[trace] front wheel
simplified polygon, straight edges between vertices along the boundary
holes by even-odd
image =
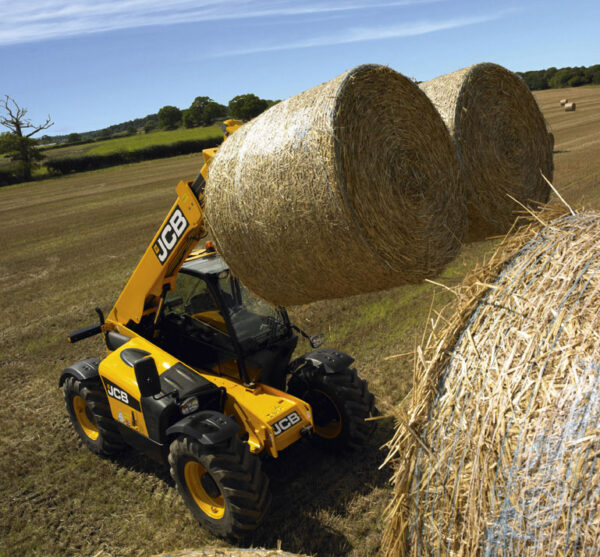
[[[262,471],[260,460],[249,452],[248,447],[236,437],[222,444],[206,448],[193,438],[183,436],[173,441],[170,447],[169,461],[171,474],[184,501],[196,519],[215,535],[223,537],[243,538],[254,530],[262,521],[270,502],[269,481]]]
[[[306,368],[300,370],[289,379],[288,392],[310,404],[313,412],[314,431],[316,439],[320,444],[334,448],[348,448],[357,449],[367,441],[375,429],[375,422],[365,420],[376,415],[373,395],[369,392],[367,382],[359,378],[355,370],[349,368],[330,374],[315,368]]]
[[[108,401],[99,379],[94,378],[83,381],[78,380],[73,377],[67,377],[63,386],[63,392],[67,411],[75,430],[85,445],[94,453],[107,456],[116,454],[122,451],[125,446],[116,424],[111,415]]]

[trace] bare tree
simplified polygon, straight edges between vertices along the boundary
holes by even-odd
[[[0,102],[0,107],[4,112],[0,117],[0,124],[9,130],[9,134],[2,134],[6,137],[3,143],[3,150],[8,153],[12,160],[19,163],[22,178],[26,180],[31,178],[32,169],[36,161],[40,160],[41,156],[36,147],[37,141],[31,137],[41,131],[49,128],[54,124],[49,115],[43,124],[37,125],[33,124],[26,116],[28,111],[17,104],[16,101],[7,95]]]

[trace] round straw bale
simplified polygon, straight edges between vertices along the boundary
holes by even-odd
[[[560,105],[563,106],[567,103],[568,103],[568,99],[566,98],[560,100]]]
[[[565,106],[565,111],[575,111],[576,109],[576,103],[574,102],[570,102],[572,103],[567,103],[563,106]]]
[[[448,127],[456,145],[467,202],[469,225],[467,240],[472,241],[507,232],[515,219],[515,212],[523,209],[510,196],[522,203],[548,202],[550,189],[540,172],[551,182],[553,171],[552,150],[545,121],[535,100],[524,81],[515,74],[496,64],[482,63],[462,69],[420,84],[421,88],[433,102]]]
[[[600,213],[583,213],[564,216],[551,222],[523,246],[507,251],[494,265],[495,283],[481,276],[463,291],[469,293],[450,326],[434,333],[416,370],[414,390],[391,447],[394,455],[399,455],[394,500],[389,509],[389,520],[384,537],[385,555],[479,555],[500,556],[597,555],[600,542]]]
[[[236,131],[220,148],[210,167],[206,190],[206,218],[220,253],[247,287],[274,304],[290,305],[368,292],[416,282],[436,274],[455,256],[465,229],[464,199],[459,187],[457,158],[447,131],[432,104],[413,82],[390,68],[364,64],[332,80],[279,103]]]

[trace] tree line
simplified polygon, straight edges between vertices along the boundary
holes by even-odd
[[[57,148],[67,144],[82,144],[118,135],[127,135],[141,132],[148,133],[158,128],[168,130],[172,130],[182,126],[189,128],[212,125],[217,121],[229,117],[245,121],[252,119],[277,102],[260,98],[252,93],[237,96],[230,100],[227,106],[219,104],[209,97],[201,96],[196,97],[188,109],[181,110],[174,106],[164,106],[157,113],[95,131],[53,137],[45,135],[40,139],[31,137],[53,125],[50,116],[41,124],[34,124],[26,117],[27,109],[18,105],[16,101],[7,95],[0,102],[0,124],[8,130],[0,134],[0,155],[5,155],[13,164],[9,170],[0,170],[0,186],[7,184],[31,179],[33,171],[44,157],[39,147],[45,144],[54,143]],[[200,145],[197,141],[178,142],[175,148],[152,148],[140,151],[137,155],[130,155],[126,162],[132,162],[137,156],[141,160],[163,156],[186,153]],[[106,166],[114,164],[113,157],[87,157],[79,163],[87,168],[96,165]],[[48,170],[60,173],[76,170],[72,161],[61,161]],[[211,147],[215,141],[211,139]]]
[[[589,67],[582,66],[576,67],[565,67],[558,69],[554,67],[542,70],[523,72],[516,72],[524,79],[530,90],[540,90],[556,88],[574,87],[591,84],[600,85],[600,63]]]
[[[188,108],[183,109],[170,105],[164,106],[156,113],[110,126],[99,130],[55,136],[42,136],[40,143],[70,144],[77,143],[81,144],[118,135],[130,135],[141,132],[148,133],[157,129],[172,130],[180,127],[191,128],[211,125],[218,121],[228,117],[247,121],[258,115],[278,101],[263,99],[253,94],[249,93],[233,97],[227,105],[223,105],[206,96],[197,96]]]

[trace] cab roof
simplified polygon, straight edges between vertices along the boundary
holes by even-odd
[[[214,249],[203,250],[192,252],[183,264],[181,269],[182,271],[198,275],[217,275],[220,273],[229,269],[227,265],[220,255],[218,255]]]

